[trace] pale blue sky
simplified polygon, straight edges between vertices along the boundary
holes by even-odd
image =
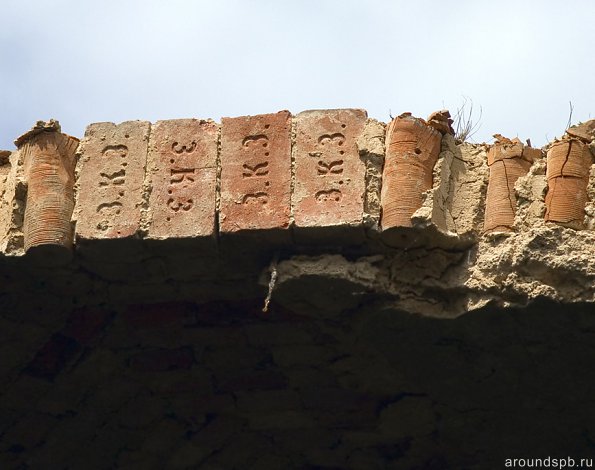
[[[152,120],[187,117],[214,118],[288,110],[295,112],[316,108],[362,107],[373,117],[384,121],[407,110],[421,117],[445,106],[454,112],[467,96],[484,111],[475,141],[488,141],[494,133],[527,139],[540,146],[564,131],[568,117],[570,100],[574,107],[573,121],[595,118],[595,56],[594,48],[595,0],[493,1],[283,0],[172,0],[164,1],[136,0],[1,0],[0,15],[0,148],[13,149],[12,141],[39,119],[57,118],[65,132],[81,137],[87,124],[95,121]]]

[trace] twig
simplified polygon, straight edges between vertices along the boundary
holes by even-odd
[[[571,125],[573,110],[573,106],[571,101],[569,101],[569,105],[570,109],[568,120],[565,130],[567,130]]]
[[[463,96],[463,104],[458,108],[454,118],[455,126],[455,140],[460,143],[464,142],[475,134],[479,129],[481,127],[482,107],[480,106],[479,116],[476,122],[474,122],[473,114],[474,108],[473,101]]]

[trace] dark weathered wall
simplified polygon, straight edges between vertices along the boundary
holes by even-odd
[[[212,304],[170,303],[88,308],[54,304],[49,295],[23,311],[4,302],[0,322],[0,447],[2,468],[359,468],[479,469],[503,468],[505,457],[592,457],[595,449],[595,405],[592,394],[595,384],[595,319],[590,305],[576,304],[570,308],[543,302],[522,310],[485,309],[453,320],[436,320],[378,308],[370,302],[327,320],[316,319],[325,313],[313,311],[310,317],[299,316],[275,305],[267,316],[260,312],[262,300]]]

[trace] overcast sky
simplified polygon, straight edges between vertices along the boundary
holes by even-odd
[[[482,107],[481,127],[473,140],[489,142],[493,133],[530,140],[540,146],[563,132],[569,116],[569,101],[574,106],[573,121],[595,118],[595,0],[494,1],[284,0],[137,0],[0,0],[0,149],[13,149],[13,140],[39,119],[58,118],[64,132],[81,137],[87,124],[96,121],[152,120],[189,117],[215,118],[289,110],[296,113],[306,109],[353,107],[365,108],[370,116],[384,121],[407,110],[422,118],[443,106],[455,112],[466,96],[475,105],[475,121]]]

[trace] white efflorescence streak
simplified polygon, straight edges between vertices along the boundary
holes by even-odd
[[[268,310],[274,288],[276,283],[277,277],[277,272],[278,254],[276,254],[272,260],[269,269],[271,274],[270,279],[268,286],[268,292],[264,304],[262,311],[266,313]]]

